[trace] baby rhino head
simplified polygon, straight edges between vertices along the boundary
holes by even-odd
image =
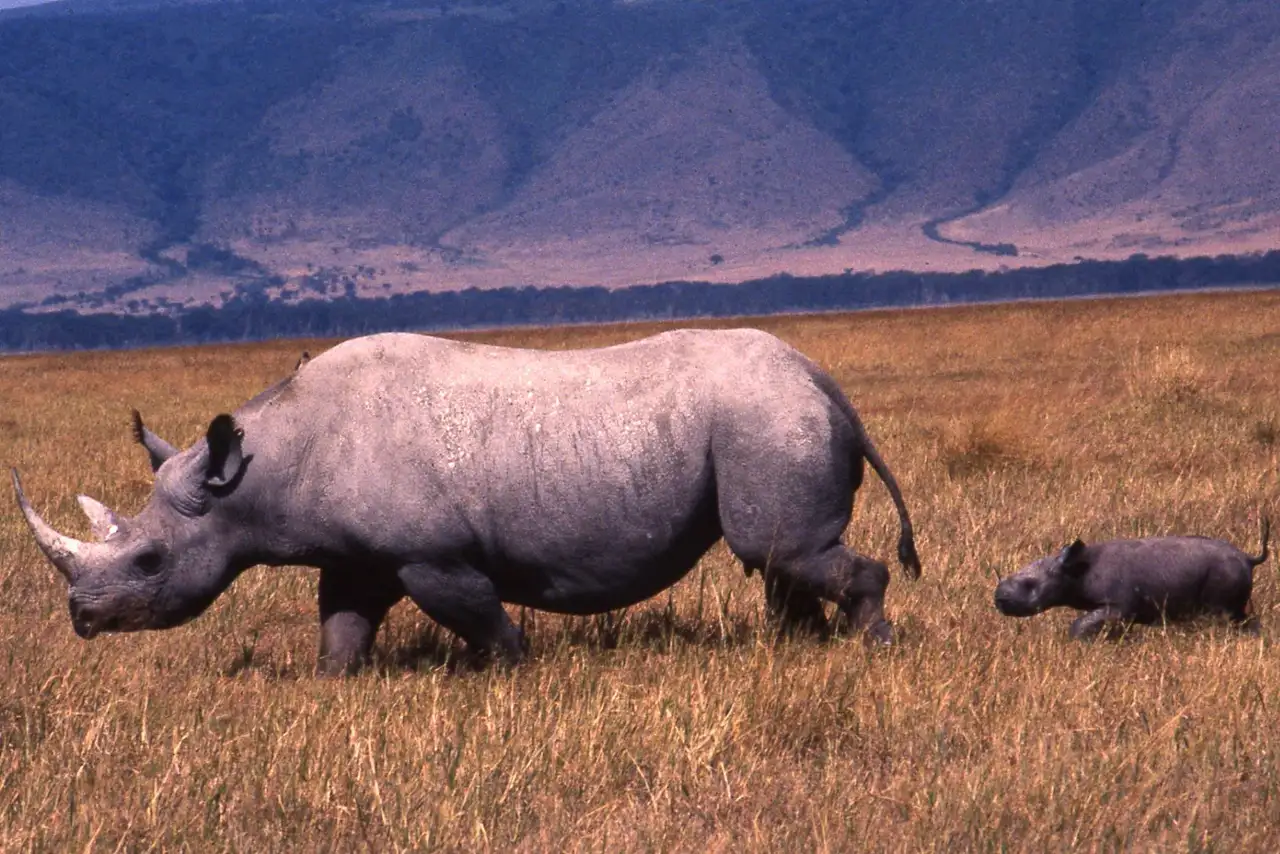
[[[1025,617],[1034,615],[1055,607],[1071,605],[1078,599],[1082,579],[1089,567],[1085,554],[1085,544],[1077,539],[1056,554],[1038,559],[998,583],[995,594],[995,606],[1005,616]]]

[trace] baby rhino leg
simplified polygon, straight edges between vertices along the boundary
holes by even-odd
[[[1070,635],[1073,639],[1084,640],[1091,639],[1103,633],[1108,637],[1115,637],[1122,633],[1129,623],[1119,609],[1109,606],[1106,606],[1090,611],[1073,621],[1070,631]]]
[[[1228,610],[1228,615],[1233,625],[1243,633],[1255,636],[1261,633],[1261,625],[1253,609],[1251,597],[1240,606],[1234,606]]]
[[[1249,567],[1235,573],[1224,573],[1211,577],[1210,582],[1206,584],[1204,594],[1209,604],[1217,606],[1217,610],[1224,612],[1236,628],[1245,633],[1255,635],[1260,632],[1260,624],[1254,612],[1252,604],[1252,590],[1253,582],[1252,571]]]

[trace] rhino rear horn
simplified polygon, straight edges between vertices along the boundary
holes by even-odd
[[[162,464],[170,458],[178,453],[178,449],[146,428],[138,411],[135,408],[132,412],[134,438],[148,453],[153,472],[158,471]]]
[[[80,569],[80,556],[85,544],[73,538],[60,534],[45,522],[30,505],[23,492],[17,470],[11,469],[12,480],[19,506],[41,550],[68,582],[72,584]]]
[[[100,541],[104,541],[119,531],[121,522],[111,510],[101,503],[86,495],[78,495],[77,500],[90,523],[93,536]]]

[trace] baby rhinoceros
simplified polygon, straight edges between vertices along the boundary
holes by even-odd
[[[1085,612],[1071,624],[1071,636],[1080,640],[1135,624],[1152,624],[1185,620],[1204,614],[1224,613],[1235,625],[1252,632],[1258,628],[1250,608],[1254,569],[1268,558],[1269,521],[1265,516],[1261,523],[1262,552],[1254,558],[1225,541],[1195,536],[1177,536],[1114,540],[1087,545],[1077,539],[1055,555],[1040,558],[997,584],[995,606],[1005,616],[1028,617],[1056,607],[1069,607]]]

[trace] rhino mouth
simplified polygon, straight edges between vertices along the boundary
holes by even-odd
[[[134,631],[143,628],[139,620],[123,614],[105,614],[94,605],[71,601],[70,608],[72,625],[75,632],[80,638],[88,640],[102,633],[114,633]]]
[[[163,630],[170,629],[182,626],[192,621],[198,615],[193,613],[184,613],[180,614],[176,614],[154,617],[151,622],[146,628],[156,630]]]
[[[81,638],[87,640],[105,632],[116,632],[121,631],[121,622],[118,618],[98,619],[88,616],[78,615],[72,617],[72,622],[75,633]]]

